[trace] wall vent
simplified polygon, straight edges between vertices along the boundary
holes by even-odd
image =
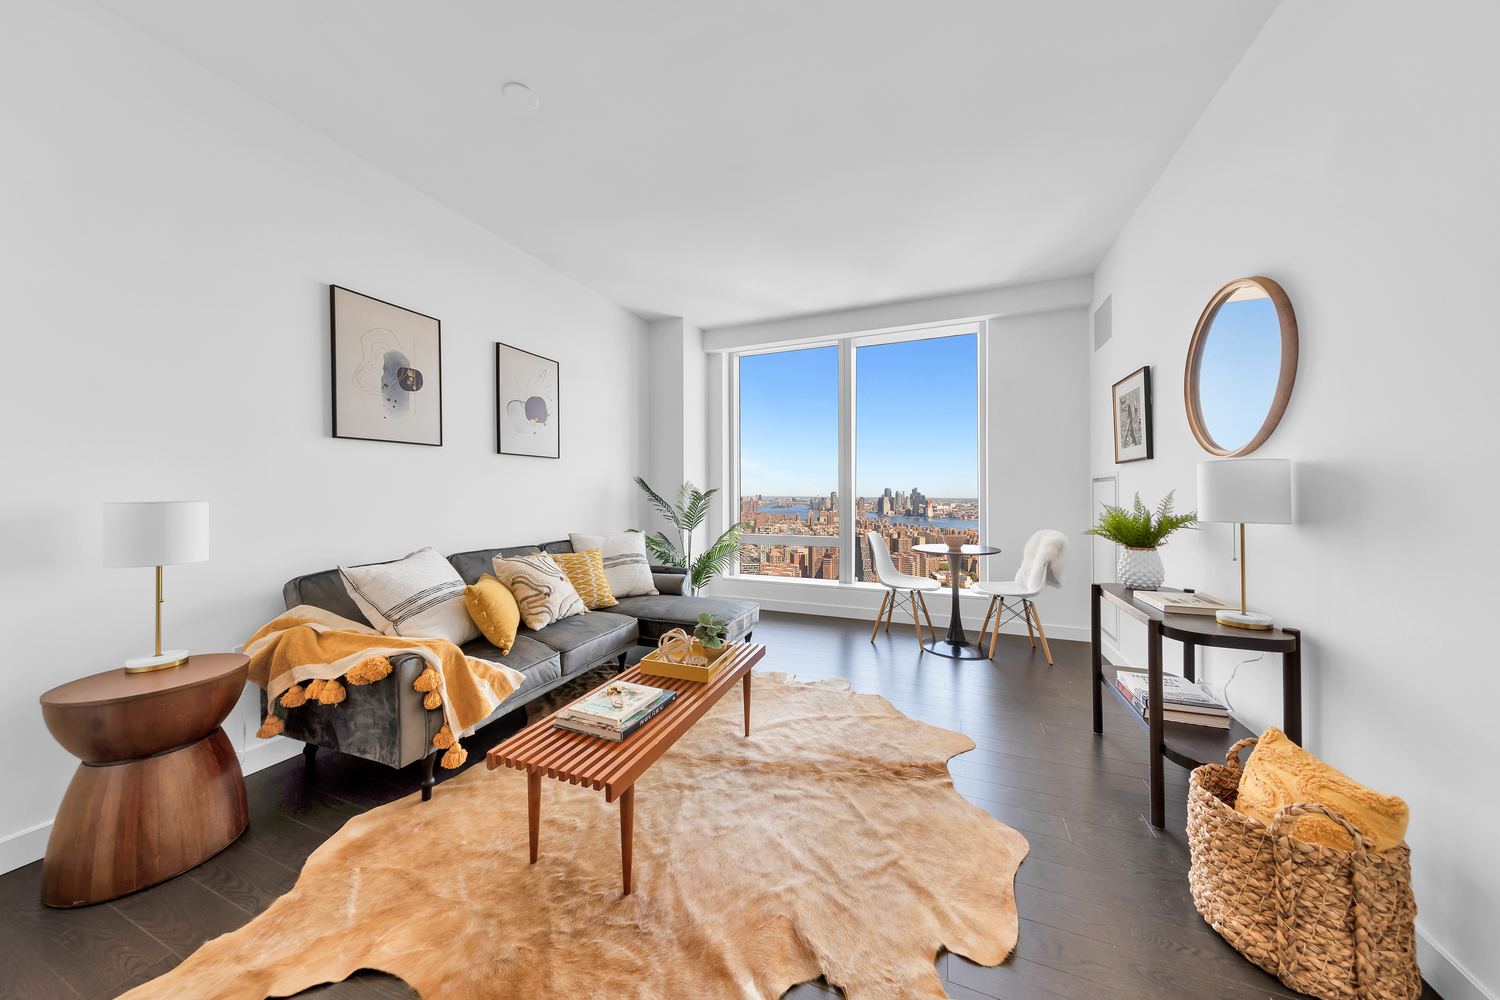
[[[1112,336],[1112,295],[1109,295],[1094,313],[1094,350],[1096,351],[1106,343]]]

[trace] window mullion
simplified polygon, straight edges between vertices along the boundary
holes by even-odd
[[[855,582],[855,561],[860,553],[855,541],[855,374],[855,346],[851,339],[839,340],[839,372],[838,515],[840,546],[839,581],[842,585]]]

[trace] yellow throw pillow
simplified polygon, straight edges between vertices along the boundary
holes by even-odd
[[[469,615],[488,641],[501,650],[502,654],[508,654],[512,647],[521,621],[520,609],[512,593],[492,575],[484,574],[475,584],[465,588],[463,594]]]
[[[619,603],[613,595],[605,573],[601,548],[592,548],[580,553],[553,553],[552,558],[568,577],[589,611],[614,606]]]
[[[1399,845],[1404,839],[1409,817],[1407,805],[1402,799],[1372,791],[1307,752],[1273,726],[1261,736],[1243,771],[1235,809],[1270,826],[1281,806],[1293,803],[1318,803],[1341,813],[1361,834],[1370,850],[1381,852]],[[1293,837],[1344,851],[1352,850],[1352,841],[1344,827],[1322,815],[1300,817],[1291,829]]]

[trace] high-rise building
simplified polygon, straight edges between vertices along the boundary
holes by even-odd
[[[893,496],[891,488],[885,488],[882,495],[887,498],[891,498]]]

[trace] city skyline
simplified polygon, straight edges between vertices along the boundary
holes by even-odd
[[[906,490],[917,484],[932,498],[971,499],[977,498],[977,334],[954,336],[856,348],[856,495],[877,496],[886,488]],[[838,347],[830,346],[741,357],[740,362],[740,474],[742,495],[826,497],[838,481]],[[973,386],[973,392],[953,392],[954,384]]]

